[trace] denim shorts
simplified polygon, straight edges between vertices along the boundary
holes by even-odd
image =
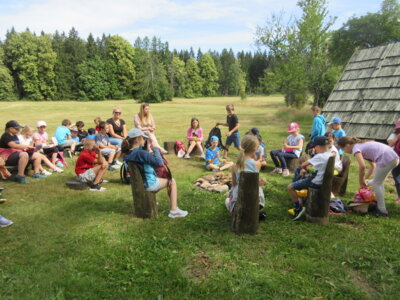
[[[151,186],[146,188],[146,191],[151,192],[156,192],[160,190],[160,182],[158,178],[157,178],[155,183]]]
[[[308,178],[301,179],[291,183],[291,186],[296,190],[308,189],[309,187],[316,188],[316,189],[321,187],[321,185],[317,185],[313,183],[312,182],[313,178],[310,177]]]
[[[238,131],[234,132],[234,133],[227,137],[226,142],[226,146],[230,146],[233,143],[236,148],[240,147],[240,132]]]

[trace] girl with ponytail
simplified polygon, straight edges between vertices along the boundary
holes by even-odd
[[[357,138],[351,137],[343,137],[338,140],[338,145],[345,153],[352,154],[356,157],[359,167],[359,183],[361,187],[365,187],[369,185],[373,187],[376,195],[377,205],[377,216],[385,216],[389,214],[386,209],[384,195],[385,197],[384,181],[390,171],[398,165],[399,161],[399,157],[393,149],[385,144],[373,141],[366,141],[364,142]],[[365,160],[369,162],[370,166],[367,171]],[[367,185],[367,180],[373,175],[375,176]]]
[[[240,172],[244,171],[247,172],[259,173],[260,168],[261,170],[262,163],[261,159],[256,161],[254,158],[259,146],[259,142],[256,136],[246,135],[241,142],[241,149],[237,159],[236,165],[232,167],[231,171],[232,173],[232,188],[229,194],[229,198],[226,199],[225,203],[228,210],[232,212],[238,196],[238,188],[239,184]],[[263,190],[260,186],[259,190],[260,210],[264,207],[265,202]],[[265,181],[260,180],[261,185],[265,185]]]

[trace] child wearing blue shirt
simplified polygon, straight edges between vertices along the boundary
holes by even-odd
[[[340,118],[338,117],[333,117],[331,121],[332,131],[333,134],[335,138],[335,140],[334,144],[336,148],[338,148],[339,154],[341,157],[343,154],[343,150],[339,148],[337,144],[337,142],[341,137],[345,137],[346,135],[345,131],[341,128],[341,124],[342,122]]]
[[[218,146],[219,139],[215,136],[211,136],[211,147],[206,150],[206,162],[205,162],[207,170],[218,171],[222,171],[227,169],[235,165],[231,162],[227,162],[226,160],[220,158],[220,150]]]
[[[71,139],[71,133],[70,129],[72,124],[70,120],[66,119],[65,118],[62,122],[61,126],[57,127],[55,134],[55,137],[57,141],[58,145],[62,146],[63,147],[70,147],[71,152],[74,153],[75,151],[76,143],[75,141]]]

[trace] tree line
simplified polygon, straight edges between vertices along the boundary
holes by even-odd
[[[220,52],[211,50],[205,53],[200,50],[170,50],[168,42],[163,42],[158,38],[138,37],[133,44],[118,35],[95,37],[91,34],[85,39],[81,38],[74,27],[68,32],[50,34],[42,32],[38,35],[28,29],[17,33],[13,28],[8,31],[4,41],[0,41],[0,100],[79,100],[134,99],[150,102],[168,101],[175,97],[193,98],[201,96],[240,95],[243,99],[248,94],[284,93],[286,105],[302,107],[312,94],[315,105],[323,105],[349,58],[356,49],[377,46],[400,41],[400,6],[397,0],[383,0],[380,11],[359,17],[352,17],[338,30],[330,30],[336,20],[328,15],[327,0],[299,0],[297,4],[303,14],[298,18],[286,18],[282,15],[271,15],[264,27],[259,27],[256,34],[258,51],[234,53],[231,49],[224,49]]]

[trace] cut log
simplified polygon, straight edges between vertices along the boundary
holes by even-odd
[[[66,182],[66,185],[70,188],[76,190],[84,190],[88,189],[88,184],[84,182],[82,182],[78,180],[70,180]]]
[[[189,154],[192,156],[193,154],[193,156],[197,155],[201,155],[201,153],[197,146],[192,150],[193,151]],[[201,143],[203,150],[203,155],[205,152],[204,147],[204,143],[203,142]],[[189,146],[190,145],[186,146],[189,147]]]
[[[286,161],[288,169],[292,172],[294,172],[299,166],[299,159],[297,158],[286,158]]]
[[[329,224],[329,207],[331,196],[332,185],[335,157],[333,156],[329,158],[324,175],[322,186],[321,188],[317,189],[309,187],[306,205],[306,219],[312,223],[323,224]]]
[[[164,148],[169,154],[173,154],[174,152],[176,155],[175,148],[175,142],[173,141],[168,141],[164,142]]]
[[[155,193],[146,191],[144,185],[143,181],[142,176],[138,167],[133,161],[128,163],[131,174],[131,185],[133,200],[133,213],[136,217],[141,218],[151,218],[157,216],[157,206]]]
[[[259,173],[242,172],[240,173],[240,177],[238,191],[238,198],[232,213],[232,217],[231,230],[238,234],[246,233],[251,234],[256,234],[258,229],[259,221]]]
[[[332,193],[336,196],[338,195],[343,196],[345,195],[347,187],[348,177],[351,160],[348,156],[344,156],[342,160],[343,169],[339,175],[333,177],[332,188]]]

